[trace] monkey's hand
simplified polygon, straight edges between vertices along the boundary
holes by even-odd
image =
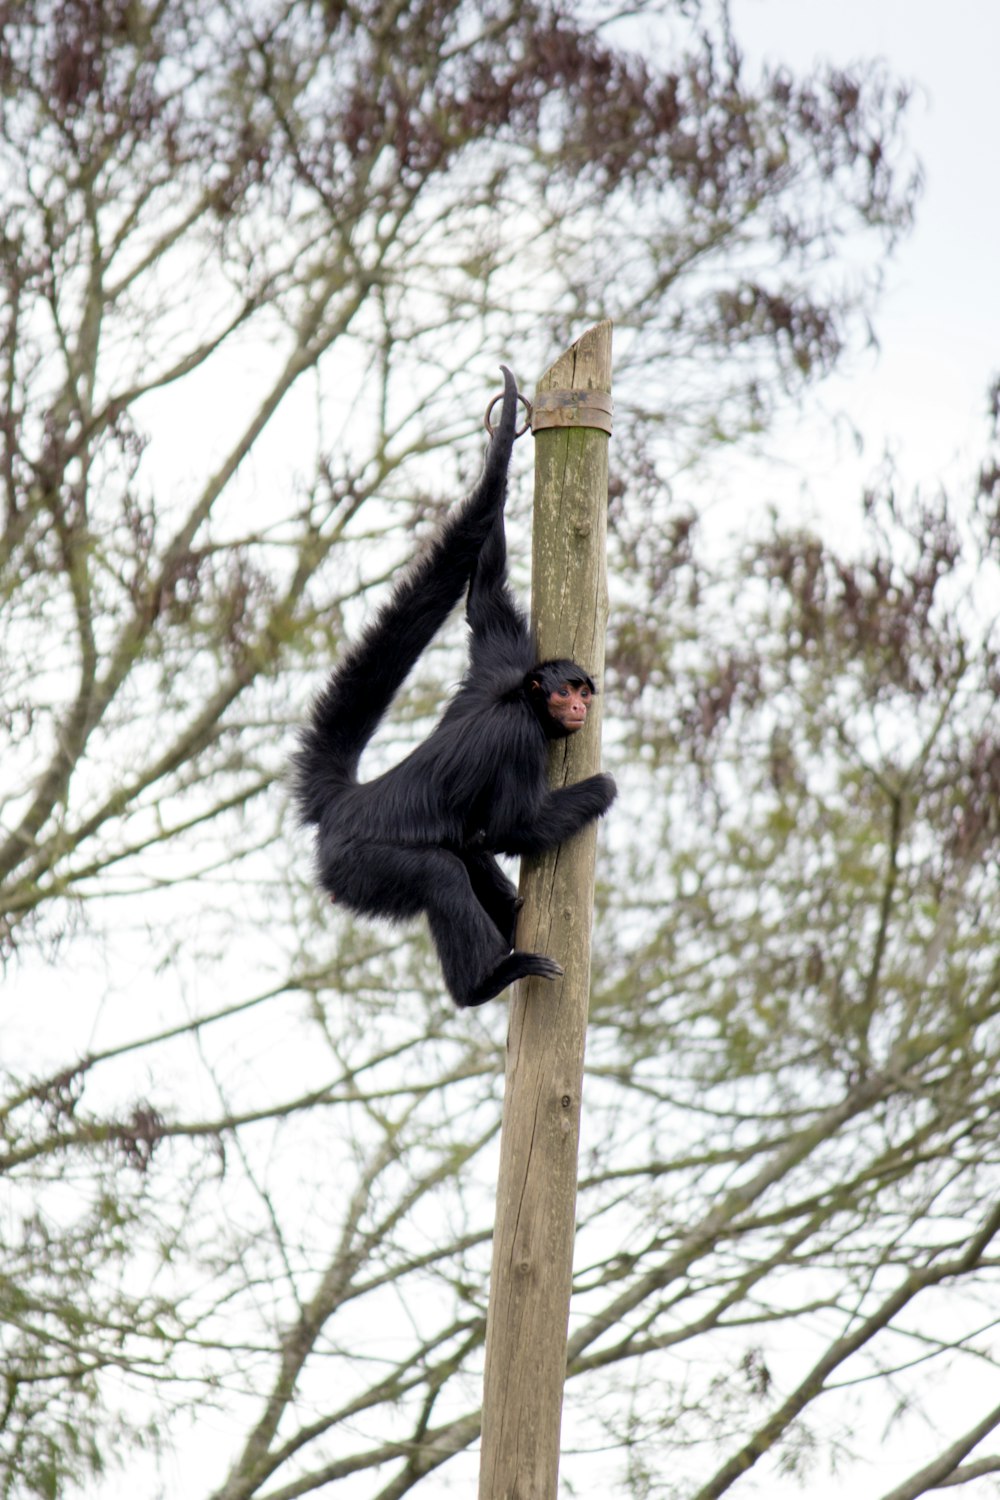
[[[582,788],[586,788],[589,795],[588,801],[593,811],[592,816],[603,816],[612,805],[617,796],[617,784],[610,774],[602,772],[586,778],[578,785]]]

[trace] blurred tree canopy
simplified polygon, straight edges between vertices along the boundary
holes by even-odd
[[[594,312],[613,315],[622,333],[624,371],[670,370],[649,388],[673,435],[759,423],[778,388],[830,367],[849,336],[859,288],[832,285],[826,261],[839,234],[863,225],[883,244],[909,219],[913,183],[893,173],[902,92],[881,76],[745,82],[734,41],[695,29],[669,71],[614,43],[615,18],[537,7],[255,5],[69,3],[2,7],[3,328],[5,705],[17,749],[4,766],[3,908],[9,943],[48,905],[83,895],[114,865],[116,883],[131,880],[145,850],[261,793],[282,761],[274,736],[276,672],[336,639],[336,613],[359,585],[341,544],[387,523],[364,508],[374,494],[391,501],[396,532],[425,508],[428,476],[403,458],[453,444],[468,429],[470,369],[491,371],[516,338],[522,369]],[[236,483],[283,404],[308,375],[319,416],[311,461],[296,451],[278,495]],[[149,445],[158,395],[187,382],[194,393],[182,419],[163,423],[180,449],[193,414],[219,427],[210,469],[161,489]],[[231,410],[225,384],[264,346],[253,387]],[[268,814],[254,812],[252,841]]]
[[[474,1467],[503,1051],[504,1007],[454,1016],[420,933],[353,926],[319,907],[280,784],[295,726],[345,632],[476,468],[474,429],[502,357],[530,379],[589,320],[614,317],[617,337],[608,755],[624,791],[604,848],[567,1397],[565,1486],[695,1500],[830,1468],[893,1500],[995,1472],[986,1440],[1000,1418],[995,1360],[998,673],[994,624],[999,490],[992,456],[966,499],[901,500],[887,475],[860,503],[866,536],[853,553],[777,519],[722,556],[674,493],[678,473],[714,445],[752,434],[865,339],[884,256],[911,221],[918,181],[901,138],[906,92],[881,68],[749,74],[723,7],[511,4],[38,0],[0,5],[0,486],[0,931],[7,977],[0,1105],[0,1485],[5,1495],[63,1495],[123,1462],[131,1489],[282,1500],[320,1490],[379,1500],[450,1482],[467,1493]],[[376,753],[394,755],[423,732],[454,674],[448,641],[424,665]],[[885,1484],[871,1466],[897,1422],[907,1447]]]

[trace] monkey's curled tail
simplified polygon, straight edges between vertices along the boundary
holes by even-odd
[[[324,811],[343,789],[356,783],[359,758],[402,683],[467,587],[476,558],[498,509],[502,509],[516,425],[517,389],[511,372],[502,366],[504,381],[503,411],[490,443],[483,472],[474,490],[448,519],[427,550],[407,569],[388,600],[345,654],[316,701],[293,760],[293,793],[303,823],[318,823]]]

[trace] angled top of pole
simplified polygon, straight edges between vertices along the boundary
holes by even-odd
[[[605,319],[585,332],[568,350],[564,351],[539,379],[532,414],[532,431],[536,433],[551,427],[595,427],[610,434],[613,405],[610,394],[612,375],[612,322]]]

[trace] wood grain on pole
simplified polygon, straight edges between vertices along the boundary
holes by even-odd
[[[566,970],[562,981],[522,980],[510,1001],[505,1098],[487,1334],[479,1500],[556,1500],[575,1223],[578,1142],[590,972],[590,948],[596,831],[592,826],[543,858],[523,863],[517,947],[553,956]],[[607,613],[606,546],[608,436],[596,427],[559,426],[536,433],[532,616],[541,658],[572,657],[601,682]],[[556,361],[539,382],[538,391],[611,391],[611,323],[596,325]],[[555,744],[549,778],[554,786],[574,782],[600,769],[600,699],[581,734]]]

